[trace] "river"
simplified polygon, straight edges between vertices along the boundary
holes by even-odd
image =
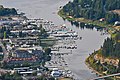
[[[59,25],[66,24],[66,26],[71,28],[77,32],[78,32],[79,36],[83,37],[83,39],[81,40],[77,40],[77,43],[76,41],[78,48],[75,50],[73,50],[73,54],[69,56],[66,57],[66,58],[68,65],[69,69],[73,72],[78,79],[79,80],[87,80],[95,77],[97,76],[93,73],[91,73],[91,71],[85,64],[85,60],[89,55],[91,53],[95,50],[99,49],[103,43],[105,38],[109,36],[110,35],[101,35],[101,32],[96,30],[97,29],[88,29],[86,28],[82,29],[79,27],[71,26],[71,23],[67,21],[65,21],[60,17],[57,15],[57,10],[58,12],[59,7],[64,5],[71,0],[1,0],[0,3],[0,4],[5,6],[6,7],[13,7],[17,9],[18,9],[19,12],[25,12],[26,16],[30,18],[43,18],[43,19],[52,21],[56,24],[54,25]]]

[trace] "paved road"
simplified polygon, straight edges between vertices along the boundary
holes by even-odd
[[[106,76],[99,77],[92,79],[89,80],[97,80],[106,78],[111,77],[117,76],[120,75],[120,73],[115,73],[117,74],[106,75]]]

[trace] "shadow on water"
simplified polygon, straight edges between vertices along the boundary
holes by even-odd
[[[105,30],[107,34],[108,31],[107,28],[104,27],[91,24],[87,24],[83,22],[73,21],[69,21],[68,19],[67,21],[71,23],[71,26],[76,26],[76,27],[81,29],[85,29],[85,28],[93,30],[94,28],[98,31],[102,31]],[[66,21],[66,19],[63,18],[64,21]]]

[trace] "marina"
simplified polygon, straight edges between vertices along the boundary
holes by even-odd
[[[99,49],[103,43],[104,39],[105,39],[110,36],[108,35],[101,35],[101,32],[94,28],[92,30],[85,27],[84,29],[79,26],[76,27],[74,24],[73,27],[69,21],[65,21],[56,14],[60,6],[65,5],[70,0],[52,0],[54,1],[48,0],[23,0],[19,1],[15,0],[2,0],[1,3],[7,7],[13,7],[17,8],[19,12],[25,12],[25,15],[30,18],[44,18],[44,20],[48,20],[43,23],[43,24],[48,25],[48,21],[50,25],[49,27],[46,27],[46,31],[50,31],[51,37],[55,36],[58,40],[55,46],[53,46],[53,49],[57,48],[58,49],[59,47],[59,50],[55,52],[53,50],[53,53],[51,61],[46,63],[46,66],[51,67],[56,67],[62,70],[64,69],[66,71],[64,72],[66,76],[72,76],[77,80],[87,80],[91,78],[95,78],[96,76],[96,74],[90,72],[93,72],[87,67],[85,63],[85,59],[95,50]],[[69,36],[68,33],[69,34],[68,30],[67,31],[67,36],[64,31],[62,34],[63,35],[54,34],[56,33],[55,30],[59,30],[60,26],[63,24],[65,24],[67,28],[66,28],[67,30],[68,28],[71,32],[71,28],[74,34],[75,32],[75,36],[73,36],[67,37]],[[77,48],[75,49],[66,49],[65,46],[68,47],[72,47],[77,46]],[[49,30],[52,29],[53,31],[53,35],[52,33],[51,35],[52,31]],[[52,28],[51,24],[55,26]],[[63,54],[65,53],[71,53],[69,54]],[[65,38],[62,37],[65,36]],[[55,12],[54,14],[52,13]],[[34,24],[33,22],[32,24]],[[59,28],[57,28],[58,26]],[[77,37],[76,35],[77,33]],[[31,6],[32,5],[34,6]],[[57,53],[59,54],[56,54]]]

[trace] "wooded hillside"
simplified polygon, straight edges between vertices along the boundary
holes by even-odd
[[[119,10],[120,8],[120,0],[75,0],[72,2],[70,2],[63,7],[63,9],[62,9],[65,14],[66,15],[71,16],[77,18],[83,17],[87,19],[98,20],[101,18],[105,18],[106,22],[108,23],[112,23],[116,21],[119,21],[120,20],[120,16],[116,13],[112,12],[112,10]]]

